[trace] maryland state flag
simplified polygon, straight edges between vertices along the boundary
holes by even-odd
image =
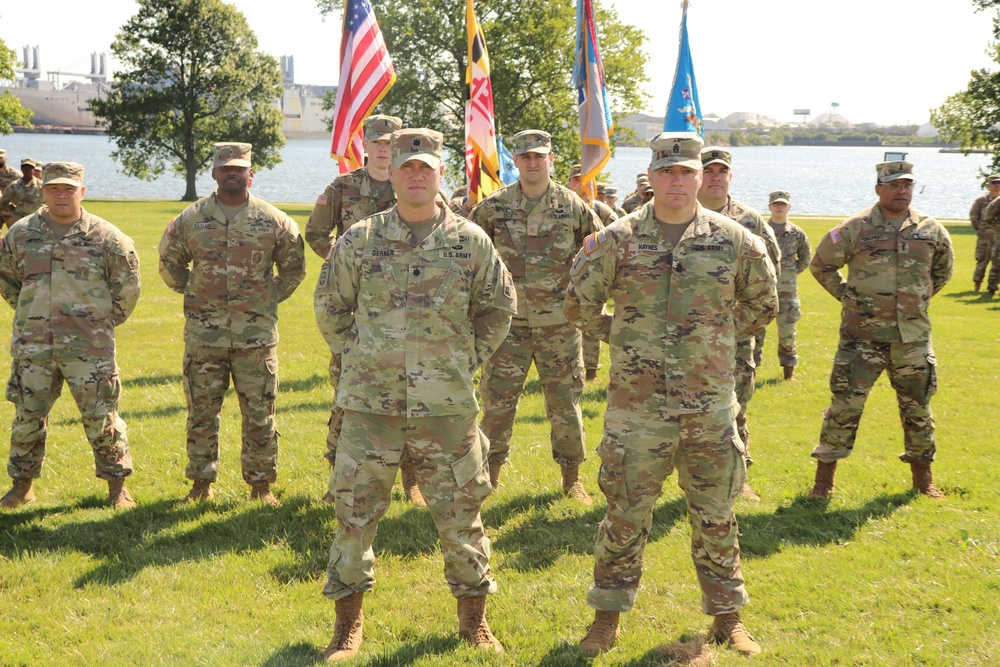
[[[468,187],[469,204],[475,205],[495,190],[501,187],[499,160],[495,130],[494,111],[488,54],[483,34],[475,15],[473,0],[467,0],[466,17],[468,40],[468,64],[466,72],[467,96],[465,115],[465,153]]]
[[[689,43],[686,21],[687,16],[688,0],[683,0],[679,50],[674,79],[665,116],[664,131],[695,132],[704,137],[702,117]]]
[[[574,67],[574,80],[578,90],[580,132],[582,144],[581,149],[581,184],[585,192],[590,192],[592,199],[596,194],[595,180],[611,158],[609,138],[614,129],[605,83],[603,67],[601,62],[591,0],[578,0],[577,8],[576,55]]]

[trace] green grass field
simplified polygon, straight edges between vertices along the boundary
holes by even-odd
[[[331,392],[327,382],[328,351],[314,323],[311,298],[320,261],[310,253],[306,282],[280,310],[279,481],[280,510],[249,500],[239,472],[239,410],[231,391],[223,414],[221,470],[216,502],[192,507],[178,504],[186,493],[181,297],[165,288],[155,271],[159,234],[182,203],[87,201],[84,205],[135,238],[142,262],[143,295],[133,316],[118,332],[124,415],[137,469],[128,484],[140,507],[116,513],[107,506],[106,485],[94,477],[92,456],[68,390],[51,414],[48,457],[35,504],[0,516],[0,665],[316,665],[333,629],[334,604],[321,596],[335,512],[320,501],[329,469],[322,457]],[[940,387],[934,402],[940,448],[934,476],[949,499],[938,503],[910,493],[909,467],[897,461],[902,439],[893,393],[883,377],[871,394],[854,455],[839,467],[836,496],[827,504],[805,500],[815,467],[809,455],[818,435],[838,326],[838,306],[807,273],[800,277],[803,318],[798,327],[801,364],[795,382],[781,382],[773,324],[749,415],[755,461],[749,476],[762,501],[738,500],[744,571],[752,600],[743,617],[764,648],[759,665],[995,665],[1000,663],[1000,428],[999,301],[991,302],[970,290],[974,237],[967,223],[950,225],[958,259],[954,278],[932,305]],[[597,501],[589,510],[561,497],[537,379],[530,381],[521,405],[502,488],[483,506],[499,590],[487,607],[491,626],[508,650],[503,656],[481,655],[459,643],[454,603],[444,583],[435,530],[426,511],[394,501],[376,541],[378,585],[366,599],[365,641],[357,665],[585,665],[576,646],[593,616],[585,601],[592,570],[592,545],[605,506],[596,481],[607,372],[606,364],[583,398],[590,456],[584,467],[584,482]],[[691,654],[681,665],[738,665],[747,659],[703,642],[711,620],[700,613],[699,592],[689,554],[689,530],[682,493],[670,479],[656,508],[640,593],[615,649],[592,664],[636,667],[669,663],[655,649],[668,643]],[[794,218],[816,244],[834,220]],[[310,205],[282,206],[304,226]],[[10,424],[14,409],[2,402],[0,423]],[[3,307],[2,324],[9,327],[11,310]]]

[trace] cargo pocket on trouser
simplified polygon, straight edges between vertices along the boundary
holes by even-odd
[[[22,404],[23,396],[23,391],[21,375],[22,370],[21,365],[18,359],[13,359],[11,366],[11,371],[6,388],[6,399],[10,402],[17,406]]]
[[[475,441],[470,448],[469,452],[453,462],[451,466],[456,485],[456,491],[454,495],[454,517],[463,514],[477,514],[483,502],[490,494],[492,490],[489,480],[488,462],[489,440],[477,427]]]
[[[788,305],[788,309],[786,321],[790,323],[794,323],[800,320],[801,316],[800,298],[796,296],[788,299],[787,303]]]
[[[126,476],[132,472],[132,463],[126,433],[126,425],[118,412],[121,389],[119,369],[113,360],[97,362],[96,367],[100,374],[97,384],[94,420],[94,424],[100,429],[97,433],[87,432],[93,446],[98,476],[102,478]]]
[[[275,410],[275,405],[279,382],[278,369],[278,361],[276,348],[271,348],[271,355],[264,359],[265,374],[263,385],[262,401],[270,406],[269,413],[273,417]]]
[[[935,395],[937,391],[938,385],[936,369],[936,357],[934,351],[927,351],[926,360],[928,366],[927,373],[927,382],[925,395],[928,401],[931,397]]]
[[[605,434],[596,452],[601,460],[598,478],[599,487],[606,497],[609,511],[618,514],[626,512],[629,508],[628,486],[626,478],[624,461],[625,455],[625,448],[623,444],[609,436],[607,426]]]

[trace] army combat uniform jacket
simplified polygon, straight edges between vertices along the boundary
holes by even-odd
[[[0,224],[9,226],[24,217],[33,214],[43,204],[41,192],[41,180],[34,178],[26,185],[21,178],[9,186],[0,198]]]
[[[22,179],[23,175],[19,170],[9,165],[0,170],[0,193],[2,193],[14,182]]]
[[[977,230],[991,225],[995,226],[996,222],[995,217],[1000,211],[996,206],[992,209],[993,218],[989,217],[987,210],[989,206],[995,199],[993,195],[988,192],[979,196],[974,201],[970,210],[969,218],[973,229]]]
[[[712,412],[727,409],[736,404],[733,375],[736,334],[750,336],[766,326],[778,312],[774,271],[762,241],[738,223],[701,207],[675,248],[671,246],[656,221],[650,204],[611,224],[606,230],[588,238],[573,264],[571,285],[565,301],[565,315],[585,333],[606,341],[611,345],[611,374],[608,390],[608,409],[655,411],[670,414]],[[603,305],[611,298],[615,303],[614,315],[608,314]]]
[[[0,243],[0,293],[15,310],[10,354],[15,358],[115,358],[115,327],[124,323],[134,309],[140,294],[139,260],[132,240],[110,223],[83,210],[81,217],[61,239],[51,231],[46,207],[14,224]]]
[[[517,290],[517,313],[513,321],[513,326],[542,327],[567,323],[563,310],[563,300],[569,280],[569,271],[575,256],[587,235],[604,229],[598,218],[590,207],[572,191],[553,182],[529,214],[529,203],[518,182],[494,192],[474,209],[471,219],[486,231],[510,272]]]
[[[315,293],[316,322],[334,354],[342,355],[342,369],[337,394],[338,405],[346,410],[411,418],[474,414],[479,410],[473,379],[474,370],[490,357],[507,335],[516,304],[514,284],[497,251],[481,229],[437,203],[445,218],[419,246],[411,246],[411,233],[394,208],[366,219],[347,230],[334,246],[322,268]]]
[[[387,181],[380,192],[366,168],[360,168],[335,179],[318,198],[306,225],[305,233],[306,241],[317,255],[326,258],[335,236],[340,236],[352,225],[376,213],[385,211],[396,203],[394,188]]]
[[[305,277],[304,245],[295,222],[277,208],[251,195],[246,206],[236,219],[228,224],[214,193],[192,204],[170,223],[161,238],[159,272],[168,287],[184,295],[185,342],[214,347],[252,348],[274,345],[278,342],[277,305],[291,295]]]
[[[931,328],[928,309],[931,297],[943,288],[952,275],[954,256],[949,233],[939,222],[911,207],[898,232],[876,204],[847,219],[823,237],[811,262],[810,270],[823,287],[842,304],[841,336],[873,341],[906,343],[929,340]],[[838,270],[846,264],[849,276],[844,278]]]
[[[790,222],[785,222],[783,231],[777,231],[781,225],[769,222],[768,224],[775,236],[780,253],[780,270],[778,270],[778,293],[792,293],[797,292],[797,275],[807,269],[811,259],[812,251],[806,234],[800,227]]]

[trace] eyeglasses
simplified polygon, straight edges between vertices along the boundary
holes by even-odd
[[[992,180],[988,183],[991,185],[1000,185],[1000,180]]]
[[[914,182],[906,180],[898,180],[883,184],[883,186],[893,191],[902,190],[913,190],[914,186]]]

